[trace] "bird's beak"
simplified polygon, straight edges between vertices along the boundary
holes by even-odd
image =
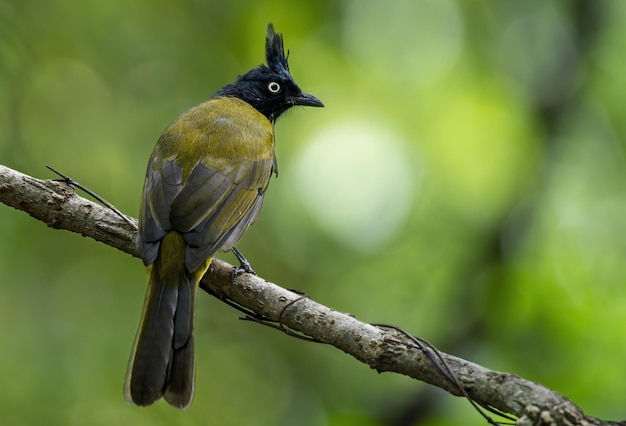
[[[306,106],[319,107],[323,107],[324,105],[321,100],[314,96],[303,92],[295,96],[291,97],[290,101],[292,101],[294,105]]]

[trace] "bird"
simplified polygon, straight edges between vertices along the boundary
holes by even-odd
[[[253,272],[235,245],[258,217],[271,176],[278,173],[275,151],[274,125],[281,115],[294,106],[324,107],[323,103],[316,97],[301,90],[291,75],[282,37],[269,23],[265,43],[265,64],[259,65],[218,90],[207,101],[189,109],[167,126],[157,141],[148,163],[140,206],[137,241],[143,262],[150,274],[141,319],[129,361],[124,383],[124,396],[127,402],[139,406],[148,406],[162,398],[175,408],[185,409],[192,403],[195,384],[194,336],[195,310],[198,285],[218,250],[233,251],[241,262],[243,270]]]

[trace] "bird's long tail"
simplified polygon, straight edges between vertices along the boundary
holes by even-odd
[[[181,235],[173,231],[165,236],[161,243],[158,256],[150,270],[149,285],[145,300],[142,317],[129,362],[124,385],[124,397],[130,403],[142,406],[149,406],[163,396],[170,405],[182,409],[187,408],[192,401],[194,390],[194,339],[193,334],[196,298],[198,283],[207,268],[191,273],[187,271],[185,265],[185,252],[186,246]],[[210,264],[210,258],[205,265]]]

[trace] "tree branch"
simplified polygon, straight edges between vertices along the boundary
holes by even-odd
[[[393,372],[405,375],[441,388],[459,397],[461,392],[414,342],[399,332],[385,329],[364,323],[349,315],[341,313],[250,274],[244,274],[231,281],[232,265],[215,258],[201,283],[201,288],[217,297],[230,300],[264,318],[281,323],[291,329],[338,348],[379,372]],[[136,257],[139,253],[135,243],[135,229],[110,210],[76,195],[73,188],[62,182],[36,179],[0,165],[0,202],[25,212],[55,229],[65,229],[94,239]],[[441,353],[442,357],[469,395],[481,405],[518,416],[517,425],[626,425],[626,422],[610,422],[587,416],[570,400],[547,388],[512,374],[497,372],[454,356]]]

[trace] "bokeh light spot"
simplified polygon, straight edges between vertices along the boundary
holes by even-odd
[[[404,143],[399,136],[389,129],[366,122],[352,122],[332,125],[319,132],[299,155],[295,182],[301,199],[322,229],[332,236],[346,244],[363,251],[375,251],[388,241],[401,226],[412,204],[416,185],[422,175],[415,165],[420,163],[409,158],[404,148]]]

